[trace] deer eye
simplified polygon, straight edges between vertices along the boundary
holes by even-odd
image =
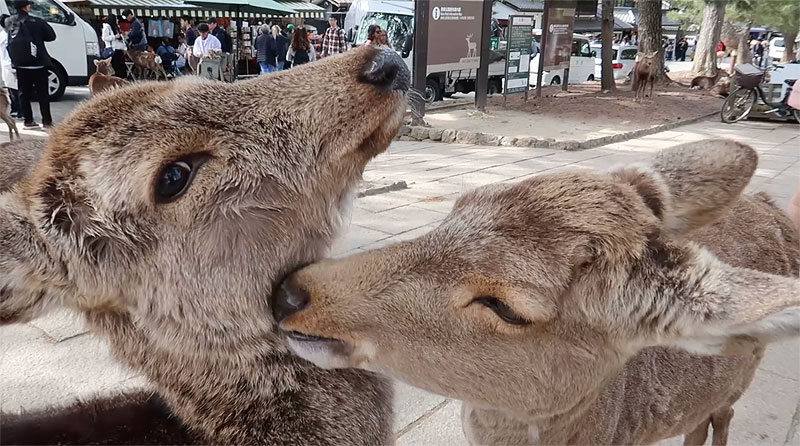
[[[155,195],[157,203],[167,203],[175,200],[183,195],[187,190],[200,166],[209,158],[204,155],[190,157],[186,159],[172,162],[163,167],[158,174],[155,184]]]
[[[493,297],[483,296],[474,299],[474,301],[490,309],[505,322],[512,325],[522,326],[531,324],[531,321],[528,320],[517,314],[506,304],[502,301]]]

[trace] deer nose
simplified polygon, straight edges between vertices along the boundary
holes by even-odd
[[[307,307],[310,301],[310,295],[307,291],[297,284],[295,278],[291,277],[281,284],[274,296],[272,309],[275,319],[279,323],[290,316],[302,310]]]
[[[365,66],[365,70],[362,74],[361,81],[372,85],[380,90],[405,92],[410,88],[411,74],[404,61],[396,51],[387,48],[377,52],[372,61]]]

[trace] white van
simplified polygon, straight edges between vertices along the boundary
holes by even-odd
[[[579,34],[574,34],[573,37],[571,59],[570,57],[569,84],[575,84],[595,80],[595,61],[591,49],[589,41],[587,37]],[[542,80],[542,85],[560,85],[565,77],[563,69],[552,71],[547,71],[543,73]],[[540,55],[536,55],[531,62],[531,85],[535,85],[538,74],[539,60]],[[541,34],[541,30],[534,30],[535,37],[538,41]]]
[[[50,70],[49,81],[49,94],[51,100],[57,100],[63,95],[67,86],[87,85],[89,76],[94,72],[94,60],[99,57],[98,37],[94,29],[59,0],[32,0],[33,4],[31,14],[48,22],[55,32],[56,40],[45,44],[54,65]],[[11,0],[0,2],[0,13],[10,14],[14,12]]]
[[[638,51],[638,47],[633,45],[624,45],[616,44],[612,46],[612,65],[615,80],[630,79],[633,68]],[[591,44],[591,49],[595,58],[595,79],[601,79],[602,63],[602,59],[601,55],[602,49],[602,44]]]

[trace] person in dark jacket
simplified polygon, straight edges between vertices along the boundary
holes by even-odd
[[[194,27],[193,20],[190,16],[184,16],[181,20],[181,27],[184,33],[185,37],[186,45],[192,47],[197,37],[197,33]]]
[[[232,53],[232,41],[230,36],[225,30],[225,29],[217,25],[217,19],[212,17],[213,18],[209,18],[207,23],[212,35],[217,38],[220,42],[224,53]]]
[[[262,25],[260,29],[261,34],[257,38],[255,44],[257,54],[257,58],[262,74],[264,74],[276,71],[277,55],[277,46],[275,38],[270,32],[269,25]]]
[[[286,65],[286,56],[290,41],[280,28],[279,26],[273,24],[273,35],[275,39],[276,43],[277,51],[277,70],[289,69]]]
[[[29,14],[33,2],[29,0],[13,0],[13,6],[17,13],[7,20],[7,30],[9,38],[9,54],[17,74],[20,93],[20,103],[24,120],[24,128],[29,129],[39,128],[38,124],[34,121],[31,103],[35,91],[42,118],[42,123],[45,128],[49,128],[53,125],[49,102],[49,78],[48,70],[52,63],[44,43],[56,40],[56,35],[52,27],[45,21]],[[30,38],[30,54],[21,59],[22,54],[12,51],[15,39],[23,28]]]
[[[129,9],[122,12],[122,16],[131,24],[128,39],[129,45],[132,50],[141,51],[146,51],[148,44],[146,35],[142,23],[134,16],[132,11]]]

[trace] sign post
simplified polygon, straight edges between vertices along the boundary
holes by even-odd
[[[576,1],[545,1],[544,21],[542,32],[542,44],[540,54],[540,60],[537,84],[537,97],[541,95],[541,79],[544,71],[550,71],[563,69],[565,79],[562,79],[562,89],[566,90],[568,80],[570,60],[572,51],[572,41],[576,7]]]
[[[530,69],[533,21],[533,17],[527,16],[513,16],[509,16],[509,32],[507,42],[505,73],[504,101],[509,94],[524,92],[526,102],[528,98],[530,75]]]
[[[475,100],[476,107],[480,112],[485,112],[488,92],[489,76],[490,41],[491,35],[490,31],[492,14],[493,0],[483,0],[483,5],[479,25],[480,38],[479,65],[477,73]]]
[[[412,62],[413,72],[413,85],[416,90],[422,92],[426,91],[426,87],[428,56],[428,32],[429,0],[415,0],[414,20],[415,22],[413,45],[414,53]],[[423,99],[422,101],[415,101],[411,106],[416,108],[412,118],[412,125],[424,125],[424,119],[426,103]]]

